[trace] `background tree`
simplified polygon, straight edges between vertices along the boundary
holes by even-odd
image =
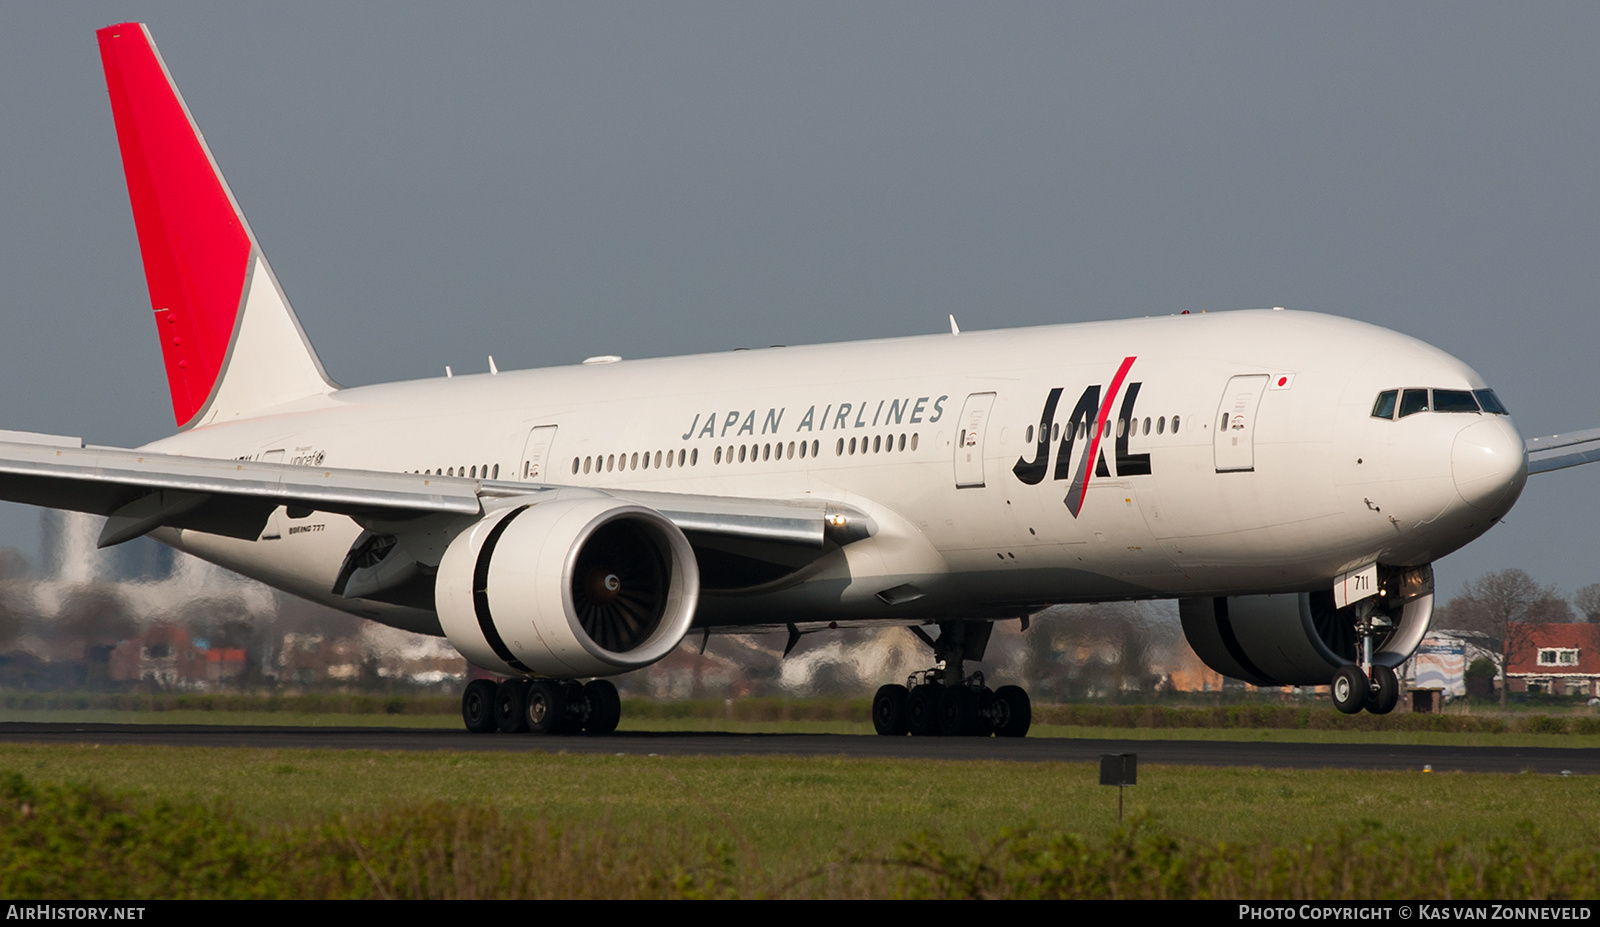
[[[1573,599],[1573,604],[1584,620],[1592,623],[1600,621],[1600,584],[1590,584],[1579,589]]]
[[[1440,626],[1484,633],[1489,639],[1491,648],[1499,654],[1498,669],[1501,706],[1506,704],[1508,694],[1507,673],[1510,661],[1533,646],[1529,625],[1544,623],[1569,623],[1574,617],[1570,604],[1556,593],[1552,586],[1538,584],[1526,571],[1514,568],[1483,575],[1466,584],[1462,594],[1452,599],[1443,611]]]

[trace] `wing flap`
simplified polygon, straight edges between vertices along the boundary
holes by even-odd
[[[100,546],[117,544],[166,525],[245,539],[258,538],[273,510],[282,505],[351,516],[363,523],[402,523],[428,515],[480,516],[484,500],[507,500],[574,488],[414,474],[182,456],[118,448],[84,446],[75,438],[0,432],[0,500],[87,512],[108,517]],[[811,560],[831,543],[842,545],[873,535],[877,528],[868,515],[850,506],[819,499],[779,500],[588,488],[575,490],[605,495],[657,509],[689,536],[809,551]]]
[[[135,450],[0,441],[0,499],[109,516],[102,544],[120,543],[164,525],[246,538],[257,538],[271,512],[280,505],[297,505],[339,514],[400,520],[436,513],[479,515],[478,481],[432,476],[177,456]]]

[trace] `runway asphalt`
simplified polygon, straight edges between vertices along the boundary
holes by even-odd
[[[434,751],[442,750],[593,753],[688,756],[778,755],[1034,762],[1097,762],[1104,753],[1137,753],[1140,763],[1309,769],[1326,768],[1393,770],[1592,775],[1600,773],[1600,748],[1429,746],[1373,744],[1309,744],[1236,741],[1128,740],[1049,738],[894,738],[852,735],[678,733],[620,733],[605,737],[545,737],[428,729],[187,725],[83,724],[0,722],[0,743],[78,743],[220,747]]]

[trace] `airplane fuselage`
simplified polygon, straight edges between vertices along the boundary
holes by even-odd
[[[147,446],[168,453],[627,491],[845,502],[870,515],[878,530],[791,577],[725,589],[707,582],[695,624],[717,626],[1003,617],[1062,602],[1288,592],[1328,588],[1335,576],[1365,564],[1420,565],[1453,551],[1489,529],[1514,503],[1525,477],[1522,443],[1506,414],[1430,412],[1389,420],[1371,414],[1380,391],[1408,388],[1484,390],[1483,380],[1462,362],[1415,339],[1363,323],[1310,313],[1258,310],[635,360],[348,388],[239,420],[209,423]],[[396,625],[438,633],[427,610],[340,598],[331,592],[340,562],[361,528],[348,518],[277,511],[261,540],[241,541],[164,528],[157,536],[184,550],[308,597]]]

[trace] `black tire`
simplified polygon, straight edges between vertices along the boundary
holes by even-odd
[[[1369,680],[1360,667],[1353,664],[1347,664],[1337,671],[1331,683],[1332,698],[1336,709],[1345,714],[1356,714],[1363,710],[1366,704],[1370,690]]]
[[[994,692],[993,699],[994,734],[1000,737],[1025,737],[1031,726],[1031,701],[1025,690],[1017,686],[1010,685],[1001,687]]]
[[[1400,697],[1398,676],[1392,668],[1381,664],[1375,664],[1372,669],[1371,690],[1365,705],[1366,710],[1371,713],[1381,715],[1389,713],[1397,706]]]
[[[620,721],[621,711],[620,697],[615,685],[607,680],[596,679],[583,686],[582,692],[587,708],[587,717],[584,723],[584,733],[599,736],[610,735],[615,731]]]
[[[944,687],[936,683],[917,685],[909,691],[906,714],[908,731],[912,736],[932,736],[938,734],[937,711],[939,699]]]
[[[885,736],[905,736],[909,731],[907,719],[909,693],[905,686],[894,684],[881,686],[875,696],[872,709],[873,723],[877,734]]]
[[[939,733],[944,736],[973,736],[979,731],[978,703],[977,694],[969,687],[962,685],[945,688],[940,696],[938,704],[938,719]]]
[[[565,684],[559,681],[537,680],[528,689],[525,704],[526,729],[532,733],[550,735],[566,733],[568,716]]]
[[[487,679],[476,679],[467,685],[462,698],[462,710],[463,720],[467,730],[473,733],[494,733],[497,729],[496,719],[494,707],[497,685],[495,681]]]
[[[503,733],[522,733],[527,732],[526,705],[528,681],[520,679],[507,679],[501,681],[496,689],[494,704],[494,716],[497,729]]]

